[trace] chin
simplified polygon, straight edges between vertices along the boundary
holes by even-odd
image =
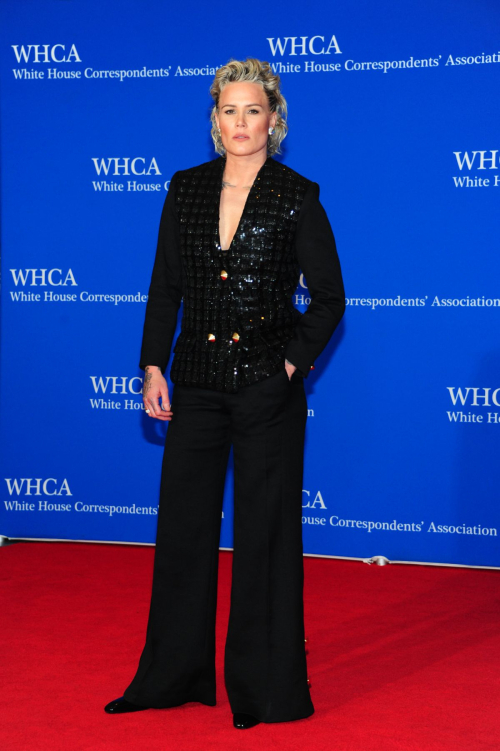
[[[256,145],[252,143],[247,142],[238,144],[238,143],[231,142],[228,149],[226,146],[226,152],[231,154],[235,156],[250,156],[254,154],[264,150],[267,146],[267,140],[266,143],[262,145]]]

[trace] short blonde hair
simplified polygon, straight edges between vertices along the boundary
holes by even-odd
[[[280,90],[280,78],[278,74],[274,74],[269,63],[248,57],[245,61],[231,60],[225,65],[218,69],[210,89],[211,96],[215,102],[211,112],[211,134],[215,147],[216,152],[223,156],[226,152],[219,133],[215,116],[218,111],[219,97],[224,87],[230,83],[242,82],[257,83],[262,85],[267,96],[271,112],[277,112],[277,119],[273,134],[268,136],[268,155],[281,153],[280,145],[287,133],[288,127],[286,122],[287,110],[287,104]]]

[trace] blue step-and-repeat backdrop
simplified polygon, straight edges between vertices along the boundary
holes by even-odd
[[[161,211],[172,173],[216,157],[209,134],[210,84],[216,69],[231,58],[257,57],[269,61],[280,76],[289,107],[289,134],[284,144],[283,162],[321,185],[321,197],[333,227],[345,278],[347,310],[343,321],[306,383],[309,410],[303,497],[304,550],[313,555],[365,557],[382,554],[392,560],[500,566],[499,442],[500,430],[500,264],[498,230],[500,187],[500,5],[476,0],[324,0],[286,5],[255,0],[251,4],[169,3],[159,0],[3,0],[1,5],[2,311],[0,536],[150,543],[155,540],[160,469],[166,426],[144,416],[141,397],[142,374],[138,366],[143,321]],[[232,547],[232,472],[228,472],[220,546]],[[303,311],[308,303],[307,280],[302,278],[294,303]]]

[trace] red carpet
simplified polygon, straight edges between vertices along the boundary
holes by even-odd
[[[153,548],[57,543],[20,543],[0,549],[1,639],[0,749],[11,749],[90,749],[186,751],[318,749],[328,751],[443,751],[500,749],[500,573],[492,571],[394,565],[379,567],[353,562],[306,558],[306,628],[311,689],[316,711],[311,718],[290,723],[260,725],[244,732],[233,729],[222,674],[223,646],[228,614],[231,554],[221,552],[218,631],[218,705],[213,708],[195,704],[122,716],[107,716],[102,705],[121,694],[133,675],[144,640],[150,592]]]

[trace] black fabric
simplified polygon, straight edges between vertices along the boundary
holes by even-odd
[[[264,379],[280,371],[286,357],[305,378],[316,359],[328,342],[344,311],[345,299],[341,272],[333,232],[319,198],[319,186],[271,158],[264,163],[249,193],[237,231],[228,252],[221,251],[219,237],[219,206],[224,159],[219,158],[197,167],[175,173],[163,208],[156,256],[146,310],[140,366],[158,365],[164,373],[169,359],[179,306],[183,298],[183,315],[180,334],[175,344],[170,376],[173,383],[233,393],[241,387]],[[311,303],[303,315],[294,307],[292,300],[302,269],[308,285]]]
[[[124,694],[126,700],[148,707],[169,707],[192,701],[215,705],[215,626],[219,535],[226,468],[231,442],[234,455],[234,551],[230,617],[225,652],[225,682],[232,711],[250,714],[265,722],[289,721],[309,716],[314,710],[308,688],[304,639],[303,598],[302,495],[304,434],[308,410],[302,377],[289,380],[284,365],[277,374],[231,393],[174,385],[172,395],[173,418],[168,427],[163,463],[152,594],[146,642],[136,675]]]

